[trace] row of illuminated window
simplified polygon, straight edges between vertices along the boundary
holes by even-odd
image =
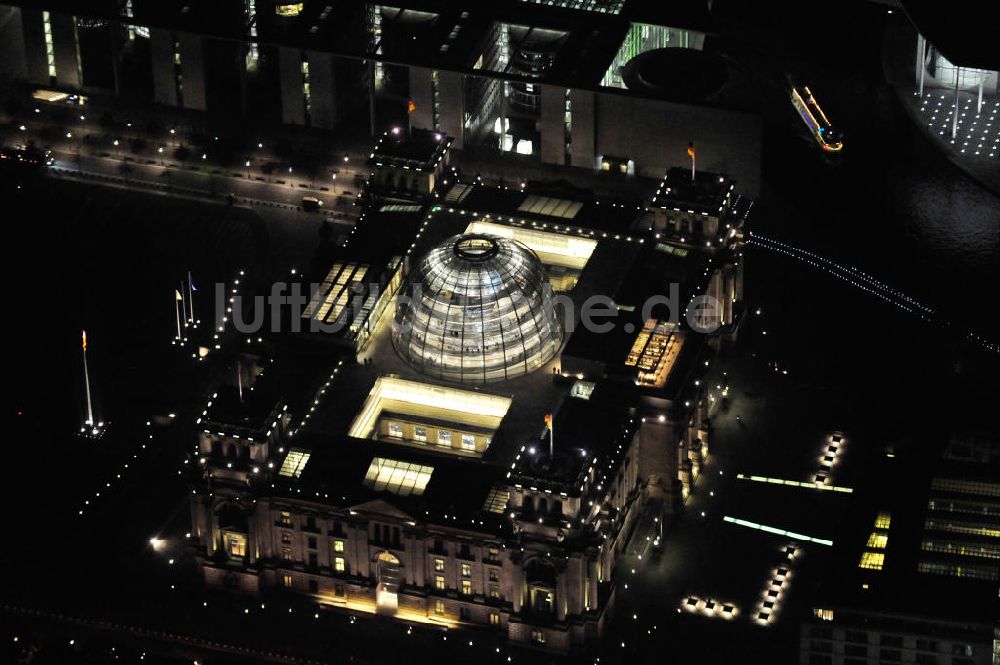
[[[293,527],[293,523],[292,512],[288,510],[281,510],[279,513],[278,525],[288,527]],[[314,531],[318,531],[319,529],[315,515],[307,515],[305,518],[305,524],[302,528],[306,530]],[[343,535],[343,523],[339,521],[332,521],[330,525],[331,527],[332,535]]]
[[[996,497],[1000,497],[1000,483],[995,483],[982,481],[962,480],[950,478],[933,478],[931,486],[932,490],[956,492],[958,493]]]
[[[983,501],[958,500],[936,498],[928,500],[928,508],[932,510],[980,515],[995,517],[1000,517],[1000,503],[994,503]]]
[[[375,524],[371,537],[374,542],[396,544],[397,549],[402,547],[399,528]],[[344,552],[346,539],[342,522],[334,520],[331,524],[331,535],[338,536],[331,540],[331,549],[335,552]],[[474,561],[476,557],[469,542],[462,542],[457,545],[455,556],[468,561]],[[500,546],[490,545],[484,548],[483,561],[497,564],[501,561]],[[434,538],[427,545],[428,552],[434,554],[448,554],[444,539]],[[278,526],[294,528],[292,513],[286,509],[279,512]],[[315,516],[308,515],[303,530],[320,532]],[[280,530],[282,545],[290,545],[293,540],[292,532]],[[308,536],[307,545],[310,549],[317,549],[317,540],[315,536]]]
[[[453,441],[459,441],[461,450],[468,451],[477,451],[477,439],[482,443],[484,448],[489,446],[491,442],[491,437],[483,435],[478,436],[474,434],[398,421],[386,421],[381,428],[382,434],[395,438],[421,443],[427,443],[432,440],[438,445],[446,447],[452,447]]]
[[[1000,571],[996,565],[964,564],[945,563],[934,561],[919,561],[917,572],[975,579],[996,581],[1000,576]]]
[[[940,541],[924,540],[921,545],[922,550],[926,551],[992,559],[1000,559],[1000,547],[993,545],[989,545],[964,541]]]
[[[976,522],[960,522],[930,517],[926,519],[924,527],[928,530],[940,531],[993,538],[1000,538],[1000,527],[996,523]]]
[[[459,589],[462,595],[473,595],[474,592],[473,587],[472,580],[464,578],[460,580],[460,585]],[[490,598],[502,600],[503,596],[500,585],[495,583],[489,583],[487,591]],[[438,574],[434,576],[434,586],[436,590],[442,591],[446,591],[448,588],[445,575]]]
[[[445,601],[441,599],[434,599],[432,612],[436,617],[446,617],[447,609]],[[490,611],[488,615],[488,621],[491,626],[499,626],[501,623],[501,616],[499,612],[495,611]],[[469,621],[471,617],[467,607],[461,606],[459,609],[459,620],[464,621]]]
[[[882,510],[877,515],[873,527],[858,565],[862,569],[881,571],[885,562],[885,551],[888,539],[888,530],[891,524],[891,514]]]
[[[44,38],[46,48],[48,71],[48,75],[53,78],[56,77],[56,68],[50,16],[49,11],[42,11]]]
[[[887,634],[875,632],[871,633],[863,630],[845,629],[843,633],[843,641],[860,645],[869,645],[883,647],[889,647],[889,649],[880,649],[880,653],[892,653],[894,649],[904,649],[937,653],[944,651],[940,642],[934,639]],[[812,626],[810,632],[810,650],[826,653],[832,653],[835,635],[832,628],[823,626]],[[975,654],[975,650],[972,644],[955,642],[951,644],[950,654],[956,656],[971,656]],[[831,613],[828,620],[832,620],[832,610],[817,610],[813,612],[818,616],[822,613]],[[896,660],[894,657],[879,656],[884,660]]]
[[[338,573],[348,573],[348,568],[345,557],[341,556],[333,556],[331,562],[331,566],[334,571]],[[283,546],[281,549],[281,558],[285,561],[290,562],[294,561],[293,550],[291,546]],[[319,566],[318,553],[315,551],[309,551],[307,554],[307,561],[308,565],[315,568]]]

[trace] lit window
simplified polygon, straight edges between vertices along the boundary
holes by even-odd
[[[420,426],[414,426],[414,433],[413,437],[415,441],[422,442],[427,442],[427,431],[426,427]]]
[[[465,578],[471,577],[471,565],[467,563],[461,563],[461,571],[462,577],[467,577]]]
[[[531,634],[531,638],[534,643],[541,644],[545,644],[545,633],[540,630],[532,630]]]
[[[579,381],[574,382],[571,392],[571,396],[585,400],[589,400],[594,390],[596,385],[594,382],[578,380]]]
[[[334,570],[341,573],[346,571],[346,563],[344,557],[334,557]]]
[[[282,558],[287,561],[292,561],[292,551],[290,547],[283,547],[282,550]]]
[[[388,430],[389,436],[399,438],[403,438],[403,429],[401,424],[397,422],[390,422],[388,425]]]
[[[292,575],[288,574],[284,574],[282,580],[284,588],[291,588],[293,585],[293,579]]]
[[[442,575],[435,575],[435,588],[439,590],[445,590],[446,586],[445,577]]]
[[[333,540],[333,548],[334,552],[344,552],[345,548],[344,541],[340,540]]]
[[[816,608],[814,610],[814,616],[824,621],[833,621],[834,617],[834,613],[833,610]]]
[[[440,600],[436,600],[434,606],[434,614],[440,616],[445,615],[445,607],[444,602]]]
[[[490,584],[489,589],[489,594],[491,598],[498,599],[502,599],[502,596],[499,584]]]
[[[42,11],[44,39],[46,44],[48,73],[51,79],[56,77],[56,67],[54,55],[54,49],[49,11]]]
[[[871,533],[866,548],[883,550],[886,548],[887,540],[887,535],[876,531]]]
[[[304,3],[300,2],[296,3],[280,2],[275,5],[275,13],[280,16],[292,17],[297,16],[303,11]]]
[[[435,572],[444,572],[445,568],[445,561],[442,559],[435,559],[434,566]]]
[[[310,453],[303,450],[293,448],[288,453],[279,471],[279,476],[299,478],[310,457]]]
[[[475,436],[470,434],[462,434],[462,449],[471,451],[475,450]]]
[[[489,616],[489,620],[490,624],[496,626],[500,624],[500,614],[497,612],[490,612]]]
[[[451,445],[451,434],[449,431],[439,430],[438,433],[438,445],[449,446]]]
[[[483,509],[498,514],[504,514],[507,503],[509,499],[509,490],[503,486],[498,484],[493,487],[484,502]],[[497,558],[492,556],[492,552],[496,551],[496,548],[490,548],[491,552],[491,558]]]
[[[246,555],[246,546],[247,542],[246,537],[242,534],[226,532],[225,537],[227,544],[227,550],[230,556],[242,558]]]
[[[499,570],[491,567],[488,571],[488,577],[489,581],[493,582],[497,582],[499,578]]]
[[[281,524],[287,526],[291,526],[292,523],[291,518],[291,513],[288,511],[281,511],[280,516],[280,520]]]
[[[415,464],[390,459],[375,457],[372,461],[365,476],[364,485],[376,491],[387,491],[402,496],[414,495],[418,496],[422,495],[433,472],[433,467]]]
[[[875,525],[875,529],[887,530],[890,526],[891,520],[891,514],[887,512],[880,512],[876,519]]]
[[[882,570],[884,564],[885,554],[882,552],[873,552],[865,551],[862,555],[861,560],[859,564],[859,568],[873,570]]]
[[[472,595],[472,585],[471,580],[463,579],[461,585],[461,593],[465,595]]]

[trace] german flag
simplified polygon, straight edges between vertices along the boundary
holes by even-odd
[[[547,428],[550,431],[552,431],[552,414],[545,414],[544,419],[545,424]]]

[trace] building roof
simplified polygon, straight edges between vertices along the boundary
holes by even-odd
[[[397,127],[383,134],[376,143],[370,159],[376,166],[387,165],[412,168],[416,170],[433,171],[447,151],[453,139],[442,133],[426,129],[405,129]]]
[[[693,181],[690,168],[673,167],[667,171],[651,202],[651,206],[671,211],[683,211],[714,216],[721,215],[735,185],[735,181],[721,174],[704,171],[696,171]]]
[[[496,532],[507,527],[509,521],[483,507],[494,485],[504,479],[505,469],[480,459],[441,454],[373,439],[357,439],[345,436],[302,430],[286,448],[286,455],[292,451],[309,451],[309,457],[298,477],[273,476],[277,495],[345,507],[379,499],[389,503],[418,520],[469,529]],[[402,494],[389,490],[376,490],[364,482],[373,461],[377,458],[432,468],[430,477],[421,493]]]
[[[712,33],[714,23],[704,0],[679,0],[668,3],[651,3],[640,0],[623,0],[624,5],[618,13],[581,8],[587,4],[598,6],[610,3],[599,0],[502,0],[498,2],[460,5],[444,0],[410,0],[387,7],[356,0],[334,3],[302,2],[300,11],[278,14],[271,0],[259,0],[256,5],[255,29],[260,43],[331,53],[357,59],[373,58],[390,63],[402,63],[454,71],[475,72],[476,59],[493,34],[498,22],[564,33],[559,41],[555,59],[544,81],[576,88],[596,88],[612,62],[633,22],[659,25]],[[235,40],[245,39],[248,29],[242,0],[221,0],[197,2],[190,0],[133,0],[134,24],[186,31]],[[119,5],[98,0],[47,0],[43,5],[50,10],[114,20],[121,19]],[[381,37],[377,44],[368,28],[373,6],[381,12]],[[518,74],[497,72],[497,76],[519,80]]]
[[[935,459],[910,454],[881,458],[871,464],[865,485],[855,489],[850,507],[836,534],[832,562],[816,596],[814,607],[938,620],[945,622],[964,621],[989,624],[1000,620],[1000,601],[997,596],[997,583],[971,577],[921,572],[921,562],[983,567],[997,571],[997,560],[958,554],[944,554],[928,551],[924,543],[951,540],[987,544],[997,549],[998,538],[936,531],[928,522],[929,518],[965,523],[971,520],[980,528],[991,528],[994,534],[1000,533],[1000,496],[972,495],[973,500],[993,504],[994,514],[967,514],[940,512],[942,501],[968,500],[970,496],[942,489],[940,480],[952,478],[967,482],[991,482],[995,491],[1000,490],[998,458],[989,463]],[[865,551],[883,556],[870,560],[871,569],[860,567]]]

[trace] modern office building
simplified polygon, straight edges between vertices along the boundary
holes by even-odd
[[[687,143],[697,141],[700,165],[738,178],[747,192],[756,195],[760,178],[761,123],[758,116],[742,111],[728,85],[732,72],[720,57],[709,3],[686,0],[680,3],[506,1],[465,7],[434,0],[390,6],[356,1],[335,3],[246,0],[191,2],[152,0],[49,0],[3,5],[0,38],[6,45],[2,77],[37,87],[119,97],[124,103],[149,103],[228,117],[245,117],[329,130],[348,122],[368,127],[373,136],[393,123],[429,129],[453,136],[452,149],[483,155],[509,154],[516,163],[557,165],[659,178],[668,167],[685,165]]]
[[[1000,470],[1000,447],[995,439],[957,436],[931,465],[892,451],[874,471],[880,485],[854,493],[857,503],[838,538],[835,559],[813,599],[813,615],[802,625],[800,661],[803,665],[859,665],[879,663],[917,663],[923,665],[994,665],[1000,661]]]
[[[738,262],[742,247],[741,220],[727,209],[720,224],[693,243],[643,228],[654,214],[642,207],[605,206],[565,188],[488,187],[444,173],[429,203],[401,204],[397,198],[375,198],[344,243],[333,243],[305,279],[323,282],[300,317],[342,324],[336,333],[273,337],[271,355],[306,354],[310,371],[283,373],[281,359],[236,385],[220,385],[206,401],[196,453],[191,456],[191,543],[207,583],[254,595],[294,591],[326,606],[438,626],[493,631],[516,643],[562,652],[585,650],[601,633],[614,612],[619,556],[646,510],[669,520],[682,506],[709,451],[709,388],[700,378],[709,371],[720,340],[734,335],[737,319],[707,333],[657,307],[645,313],[640,299],[663,288],[665,278],[680,278],[683,302],[706,293],[713,275]],[[598,295],[612,303],[611,330],[601,334],[585,316],[588,300]],[[720,311],[741,312],[741,290]]]

